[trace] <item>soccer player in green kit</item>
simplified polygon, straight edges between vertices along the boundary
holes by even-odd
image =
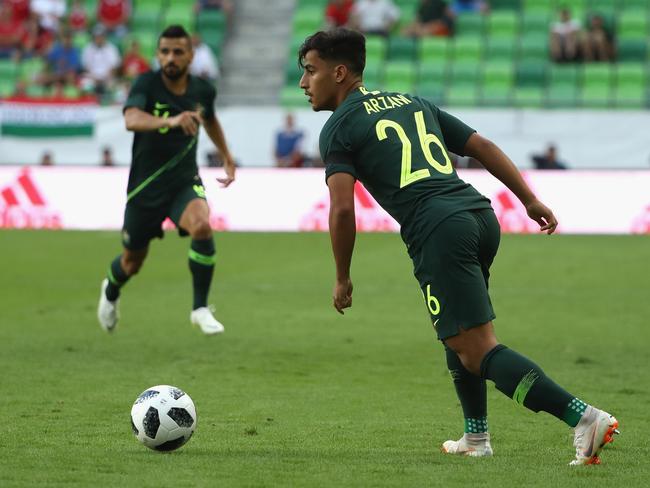
[[[320,149],[330,195],[329,227],[336,269],[333,304],[339,314],[352,305],[352,286],[350,268],[355,239],[354,186],[356,180],[361,181],[381,206],[398,221],[437,336],[445,346],[447,362],[464,413],[465,431],[462,439],[443,442],[442,452],[480,457],[492,455],[487,419],[486,380],[491,380],[501,392],[534,412],[548,412],[575,429],[574,444],[577,454],[571,465],[598,464],[601,448],[617,434],[618,421],[608,413],[586,404],[557,385],[532,361],[499,343],[495,337],[492,321],[495,317],[488,291],[489,268],[496,254],[500,238],[499,224],[488,199],[457,177],[449,157],[449,151],[476,158],[520,199],[530,218],[539,223],[541,231],[551,234],[558,225],[552,211],[536,198],[511,161],[497,146],[457,119],[422,98],[393,92],[370,91],[363,86],[362,77],[365,64],[365,37],[345,28],[318,33],[306,38],[297,55],[304,70],[300,83],[314,111],[334,111],[320,133]]]
[[[159,37],[157,55],[161,70],[143,74],[135,81],[124,107],[126,129],[134,132],[132,160],[127,191],[127,201],[122,232],[123,252],[112,261],[106,278],[102,283],[98,311],[100,326],[109,333],[115,329],[118,319],[118,300],[121,289],[131,277],[139,271],[147,254],[151,238],[163,236],[162,223],[168,216],[177,225],[180,235],[190,235],[189,263],[193,287],[193,305],[189,320],[206,334],[223,333],[223,327],[206,305],[215,262],[215,246],[209,220],[209,209],[196,161],[196,150],[199,128],[202,125],[224,159],[225,178],[217,179],[225,187],[235,179],[235,165],[214,110],[216,91],[214,87],[202,79],[191,76],[188,71],[193,55],[191,39],[182,26],[174,25],[165,29]]]

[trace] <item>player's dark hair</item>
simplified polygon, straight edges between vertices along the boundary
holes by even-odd
[[[320,31],[306,38],[298,52],[298,63],[301,68],[304,68],[304,59],[307,53],[311,50],[316,50],[320,58],[327,61],[334,61],[346,65],[351,72],[360,75],[362,74],[365,67],[366,54],[365,37],[360,33],[356,31],[344,28],[338,28],[327,31]]]
[[[161,38],[168,38],[175,39],[186,38],[191,47],[191,41],[190,36],[183,26],[179,25],[171,25],[166,28],[163,31],[160,35],[158,41],[159,43]]]

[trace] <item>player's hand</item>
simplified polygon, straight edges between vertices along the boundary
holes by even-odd
[[[200,111],[185,111],[175,116],[166,119],[170,128],[181,128],[185,135],[196,136],[200,126],[203,123]]]
[[[334,286],[333,293],[333,304],[335,308],[340,314],[344,314],[343,309],[352,307],[352,296],[353,286],[351,281],[348,277],[348,279],[336,282]]]
[[[529,217],[540,225],[540,231],[546,231],[547,234],[552,234],[556,229],[558,223],[552,211],[541,202],[538,199],[526,205],[526,210]]]
[[[235,179],[236,166],[234,160],[229,153],[224,159],[224,163],[223,165],[226,176],[225,178],[217,178],[217,180],[224,188],[229,186]]]

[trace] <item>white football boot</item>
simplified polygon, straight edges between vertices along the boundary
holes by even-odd
[[[576,449],[576,457],[569,465],[581,465],[600,464],[599,454],[603,447],[608,443],[613,442],[613,435],[620,433],[617,429],[619,424],[616,418],[604,411],[589,406],[578,423],[575,428],[575,435],[573,444]]]
[[[198,325],[204,334],[211,335],[224,332],[224,327],[214,316],[211,309],[207,307],[201,307],[192,311],[190,316],[190,320],[193,325]]]
[[[450,440],[445,441],[442,446],[441,451],[445,453],[476,457],[489,457],[493,455],[493,451],[490,442],[490,437],[489,433],[482,433],[478,434],[474,433],[466,433],[458,441]]]
[[[108,300],[105,293],[109,282],[107,278],[102,281],[97,314],[100,325],[106,332],[112,332],[116,327],[119,317],[118,305],[119,299],[112,301]]]

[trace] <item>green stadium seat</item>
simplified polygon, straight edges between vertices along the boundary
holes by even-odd
[[[497,37],[510,38],[516,36],[519,31],[519,14],[513,10],[504,10],[502,11],[493,11],[488,18],[488,32],[491,37]]]
[[[384,87],[389,90],[404,92],[413,92],[413,88],[416,78],[416,72],[414,62],[394,61],[386,63],[384,70]]]
[[[618,108],[639,109],[643,109],[647,107],[647,91],[644,85],[630,85],[626,86],[617,86],[614,91],[613,104]]]
[[[544,34],[548,39],[551,21],[551,17],[548,12],[544,11],[524,11],[522,15],[522,34],[527,35],[535,33],[538,34]]]
[[[580,73],[576,65],[556,65],[554,64],[550,66],[549,75],[550,83],[558,85],[571,86],[576,87],[580,80]]]
[[[420,63],[445,63],[447,62],[450,50],[449,46],[450,44],[449,39],[445,37],[427,37],[420,40],[419,45],[419,59]]]
[[[151,60],[155,56],[157,48],[158,41],[158,37],[159,33],[156,31],[141,30],[132,32],[129,37],[137,40],[140,46],[140,52],[147,60]]]
[[[436,105],[444,105],[444,90],[440,82],[430,81],[422,81],[416,85],[416,93],[426,99],[430,101]]]
[[[643,108],[646,102],[646,98],[648,75],[645,65],[641,63],[620,63],[616,66],[615,79],[614,102],[615,106],[622,108]]]
[[[150,3],[139,1],[135,6],[130,21],[132,31],[136,31],[144,29],[149,30],[158,31],[161,17],[161,9],[160,2]]]
[[[436,84],[441,85],[446,81],[449,64],[444,62],[434,63],[421,64],[419,65],[418,80],[418,85]]]
[[[44,71],[45,67],[45,62],[41,58],[33,57],[22,61],[19,66],[19,73],[20,79],[27,81],[33,81]]]
[[[526,14],[531,13],[551,15],[555,12],[555,5],[551,2],[547,0],[522,0],[523,10]]]
[[[458,15],[456,19],[455,34],[462,37],[477,37],[482,38],[485,30],[485,16],[479,13],[465,12]]]
[[[583,70],[583,82],[580,94],[581,104],[586,107],[603,108],[611,104],[613,72],[610,64],[586,64]]]
[[[31,97],[43,97],[47,94],[46,90],[43,86],[35,84],[31,84],[26,87],[26,94]]]
[[[547,67],[547,61],[538,61],[532,60],[530,61],[523,61],[518,63],[516,71],[516,84],[520,87],[542,87],[546,85]]]
[[[168,7],[164,12],[162,16],[162,25],[163,27],[174,24],[181,24],[186,30],[191,31],[195,30],[195,17],[193,9],[175,1],[171,2]]]
[[[0,59],[0,79],[9,79],[13,83],[14,79],[18,73],[17,65],[13,61],[9,59]]]
[[[515,38],[489,38],[487,48],[485,52],[485,58],[487,61],[514,60],[515,48]]]
[[[616,16],[618,7],[617,2],[610,0],[589,0],[587,9],[589,13],[596,13],[601,15],[606,18],[611,23]]]
[[[638,39],[640,40],[647,39],[649,29],[647,9],[630,9],[622,12],[618,17],[616,33],[619,38],[624,39]]]
[[[387,43],[386,38],[379,36],[368,36],[366,39],[366,59],[377,59],[381,61],[385,59],[387,51]]]
[[[550,58],[549,49],[549,39],[548,34],[532,32],[524,34],[520,39],[519,48],[519,59],[522,61],[542,61],[546,62]]]
[[[483,66],[482,75],[483,84],[501,84],[512,85],[514,80],[514,68],[512,62],[502,61],[504,62],[495,62],[487,63]]]
[[[480,65],[473,61],[456,61],[451,63],[448,72],[447,80],[453,84],[476,84],[479,77],[479,67]]]
[[[481,100],[482,104],[488,106],[506,106],[511,104],[511,100],[514,75],[514,71],[512,61],[508,62],[496,62],[485,64],[482,73]]]
[[[629,61],[646,61],[648,54],[648,39],[628,39],[622,38],[618,40],[617,51],[617,59],[622,62]]]
[[[453,60],[454,62],[461,61],[468,61],[476,63],[480,62],[483,56],[484,42],[482,39],[476,38],[464,38],[460,37],[455,39],[455,41],[452,46]]]
[[[292,86],[298,86],[299,81],[302,75],[303,71],[297,63],[297,59],[293,57],[289,57],[286,64],[285,73],[285,84]]]
[[[516,10],[520,8],[521,0],[490,0],[489,4],[492,9],[497,10],[503,9],[512,10]]]
[[[476,84],[453,84],[447,87],[444,95],[446,103],[451,106],[478,106],[478,89]]]
[[[197,16],[196,25],[197,30],[202,34],[207,31],[214,30],[223,31],[226,27],[226,18],[222,11],[208,10],[202,12]]]
[[[15,87],[15,81],[13,78],[9,79],[9,78],[0,77],[0,98],[8,97],[12,95],[14,91]]]
[[[514,89],[512,98],[514,105],[521,108],[542,108],[544,104],[544,92],[541,88],[527,87],[518,87]]]
[[[323,24],[323,17],[324,9],[320,7],[308,6],[303,7],[299,6],[295,11],[293,21],[294,31],[299,31],[303,32],[306,31],[312,34],[320,29]]]
[[[617,86],[630,84],[633,85],[645,85],[648,79],[648,74],[645,65],[642,63],[618,63],[615,68],[615,77]]]
[[[366,66],[364,70],[363,78],[364,84],[369,90],[378,89],[382,87],[382,72],[381,67],[383,63],[383,60],[374,62],[367,61]]]
[[[576,85],[554,84],[552,83],[548,88],[546,103],[547,107],[552,108],[572,108],[576,107],[578,103],[577,90]]]
[[[414,60],[416,53],[416,45],[413,39],[404,37],[394,36],[389,40],[388,47],[388,58],[392,60]]]

